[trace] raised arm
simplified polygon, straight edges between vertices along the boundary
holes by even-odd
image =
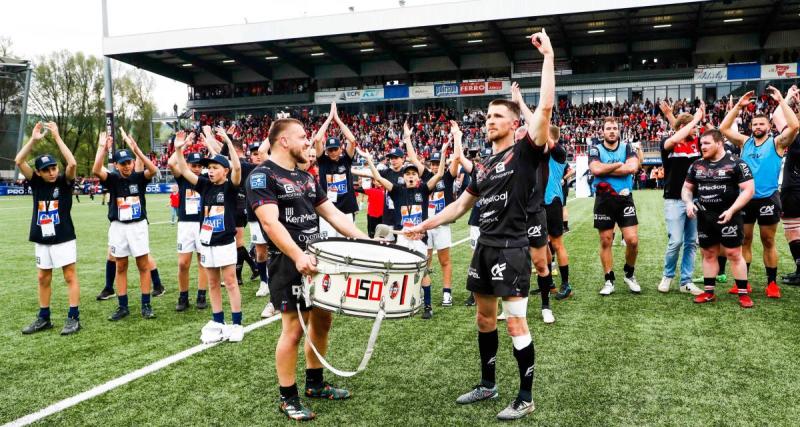
[[[555,89],[554,66],[554,52],[549,38],[543,28],[541,32],[533,34],[531,38],[531,42],[543,56],[544,60],[542,66],[540,96],[540,100],[534,113],[530,115],[530,111],[520,93],[518,102],[528,125],[528,131],[530,139],[538,146],[544,146],[548,140],[549,132],[549,126],[552,115],[554,105]]]
[[[733,125],[736,118],[739,114],[742,108],[748,105],[755,92],[753,91],[749,91],[743,95],[741,99],[737,103],[732,106],[721,123],[719,129],[722,134],[730,141],[737,146],[740,147],[746,142],[747,137],[739,133],[738,129],[733,129]]]
[[[349,128],[341,119],[338,115],[338,109],[335,110],[334,120],[337,124],[342,132],[347,142],[345,149],[345,151],[352,160],[355,154],[356,143],[356,139],[354,135]]]
[[[321,157],[324,152],[324,143],[328,128],[335,115],[337,114],[337,110],[335,102],[332,102],[330,111],[328,116],[316,133],[312,136],[312,140],[315,148],[317,157]]]
[[[369,153],[365,152],[360,149],[357,149],[358,154],[366,159],[369,168],[372,174],[371,175],[372,178],[381,183],[381,185],[385,187],[387,192],[391,191],[393,187],[393,183],[386,179],[382,177],[377,169],[374,164],[372,157]]]
[[[800,127],[800,122],[798,122],[798,118],[794,113],[786,99],[781,94],[779,90],[771,86],[767,88],[772,98],[779,103],[779,110],[785,118],[786,122],[786,126],[779,130],[780,134],[774,139],[781,156],[785,150],[794,140]],[[793,98],[798,88],[792,87],[787,94],[788,98]]]
[[[459,156],[463,156],[461,142],[463,134],[459,127],[457,122],[451,119],[450,124],[451,135],[453,139],[454,148],[454,152],[450,162],[449,171],[452,177],[456,177],[458,173],[458,169],[459,161],[457,160]],[[443,155],[444,158],[444,152]]]
[[[175,160],[174,169],[171,165],[171,168],[176,176],[183,176],[190,184],[195,185],[198,180],[198,176],[193,173],[187,164],[184,155],[184,148],[187,143],[186,136],[184,131],[179,131],[176,135],[174,145],[176,150],[170,160],[170,161]]]
[[[141,150],[138,145],[135,141],[131,136],[127,135],[123,128],[119,127],[123,139],[131,150],[135,155],[137,159],[141,161],[145,168],[144,173],[145,178],[149,180],[158,173],[158,169],[153,163]]]
[[[111,137],[104,132],[100,132],[98,139],[98,148],[92,170],[92,173],[102,181],[106,181],[108,176],[108,170],[104,167],[104,163],[113,141]]]
[[[31,137],[25,145],[20,149],[15,158],[15,163],[27,180],[32,179],[34,171],[27,163],[27,159],[30,154],[35,143],[42,139],[43,137],[41,122],[37,122],[32,131]]]
[[[666,99],[659,102],[659,107],[662,113],[663,113],[669,124],[670,128],[673,128],[676,119],[673,112],[674,106],[666,102]]]
[[[429,191],[433,191],[433,190],[438,183],[443,177],[446,170],[446,158],[445,154],[448,147],[450,143],[445,143],[442,147],[440,159],[439,163],[439,167],[436,174],[431,177],[426,184]]]
[[[424,164],[420,161],[415,150],[411,137],[412,136],[412,132],[407,121],[405,121],[403,129],[403,139],[406,150],[407,159],[413,164],[417,167],[420,173],[425,170]]]
[[[66,163],[65,170],[65,175],[67,179],[71,181],[75,179],[77,168],[77,162],[73,154],[66,145],[60,136],[56,122],[50,122],[45,125],[53,136],[61,154],[64,158]]]
[[[672,151],[675,145],[690,136],[695,128],[702,120],[705,114],[705,104],[701,102],[700,106],[695,113],[692,121],[682,127],[664,142],[664,149],[668,151]]]
[[[239,158],[236,154],[236,152],[232,142],[225,131],[223,127],[216,127],[215,130],[217,134],[221,135],[227,146],[230,154],[231,174],[231,182],[234,186],[238,187],[241,183],[241,164]]]

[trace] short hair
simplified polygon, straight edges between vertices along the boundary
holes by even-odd
[[[559,127],[554,125],[550,125],[549,130],[549,137],[555,141],[558,141],[560,137],[560,129]]]
[[[682,113],[677,116],[673,125],[673,130],[677,131],[679,130],[691,122],[694,118],[693,114],[686,113]]]
[[[271,144],[275,144],[283,133],[292,125],[295,124],[299,125],[303,128],[303,124],[299,120],[292,118],[282,118],[274,121],[269,130],[268,139]]]
[[[519,105],[515,102],[505,99],[496,99],[489,102],[489,106],[495,105],[498,106],[503,106],[507,108],[512,114],[516,119],[519,119],[521,112]]]
[[[769,118],[766,114],[762,113],[755,113],[752,119],[754,120],[755,119],[762,118],[768,121],[769,123]]]
[[[702,134],[701,138],[708,136],[712,137],[712,138],[716,143],[720,143],[724,142],[724,137],[721,131],[717,129],[709,129],[711,130],[707,130]]]
[[[616,118],[612,116],[606,116],[603,121],[603,128],[604,128],[606,123],[613,123],[618,124],[618,122]]]

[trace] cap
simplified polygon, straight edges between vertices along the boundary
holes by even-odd
[[[203,166],[207,166],[211,163],[216,163],[226,168],[230,168],[230,164],[228,159],[224,155],[217,154],[212,157],[208,158],[203,158],[200,162]]]
[[[419,173],[419,171],[416,165],[412,163],[406,163],[401,170],[401,171],[404,175],[408,170],[412,169]]]
[[[133,161],[134,159],[130,150],[126,149],[120,149],[115,152],[113,158],[114,162],[118,164],[124,163],[129,161]]]
[[[338,148],[342,145],[341,144],[339,139],[335,137],[329,137],[326,141],[325,145],[325,149],[334,149]]]
[[[48,167],[52,165],[56,165],[57,164],[56,160],[53,156],[48,154],[44,154],[36,158],[35,162],[35,166],[36,170],[41,170]]]
[[[434,152],[436,153],[432,153],[430,157],[430,161],[434,162],[435,161],[437,162],[441,160],[441,153],[439,152]]]
[[[492,155],[492,149],[490,148],[485,148],[480,151],[480,156],[483,157],[488,157]]]
[[[250,143],[249,150],[250,152],[257,151],[258,151],[261,145],[261,143],[259,142],[255,142],[251,144]]]
[[[190,153],[187,157],[187,162],[191,164],[199,164],[202,162],[203,156],[199,153]]]
[[[405,155],[404,151],[400,148],[394,148],[388,153],[387,157],[404,157]]]

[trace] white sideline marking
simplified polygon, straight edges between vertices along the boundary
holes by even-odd
[[[207,344],[201,344],[155,362],[149,365],[107,382],[74,396],[55,403],[36,412],[7,423],[0,427],[18,427],[28,425],[54,414],[86,401],[152,373],[191,356],[220,344],[221,342]],[[261,320],[249,325],[244,328],[245,334],[274,322],[280,319],[280,313],[270,318]],[[470,240],[468,236],[453,243],[451,247],[459,245]],[[150,225],[168,223],[168,221],[150,223]],[[566,202],[577,200],[576,196]]]
[[[149,365],[107,382],[74,396],[60,401],[38,411],[8,423],[2,427],[25,426],[57,413],[107,392],[187,358],[193,355],[213,347],[222,342],[207,344],[201,344],[160,360]],[[281,318],[279,314],[272,317],[250,324],[244,328],[245,334],[274,322]]]

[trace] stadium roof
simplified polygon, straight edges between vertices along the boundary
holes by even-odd
[[[763,47],[771,31],[800,28],[800,0],[739,0],[674,2],[653,0],[620,0],[612,2],[585,0],[554,2],[516,0],[473,0],[467,1],[327,16],[310,17],[268,22],[131,35],[104,38],[104,55],[192,85],[199,73],[208,73],[221,82],[234,83],[234,72],[248,71],[272,80],[275,67],[288,65],[308,77],[316,77],[315,67],[322,65],[343,65],[355,76],[362,75],[362,65],[377,61],[393,61],[402,74],[412,72],[411,61],[427,57],[446,57],[459,69],[462,55],[500,51],[509,62],[532,52],[527,36],[543,27],[551,36],[559,55],[571,60],[574,47],[626,42],[629,53],[634,42],[670,39],[689,39],[693,51],[702,36],[759,32],[759,45]]]

